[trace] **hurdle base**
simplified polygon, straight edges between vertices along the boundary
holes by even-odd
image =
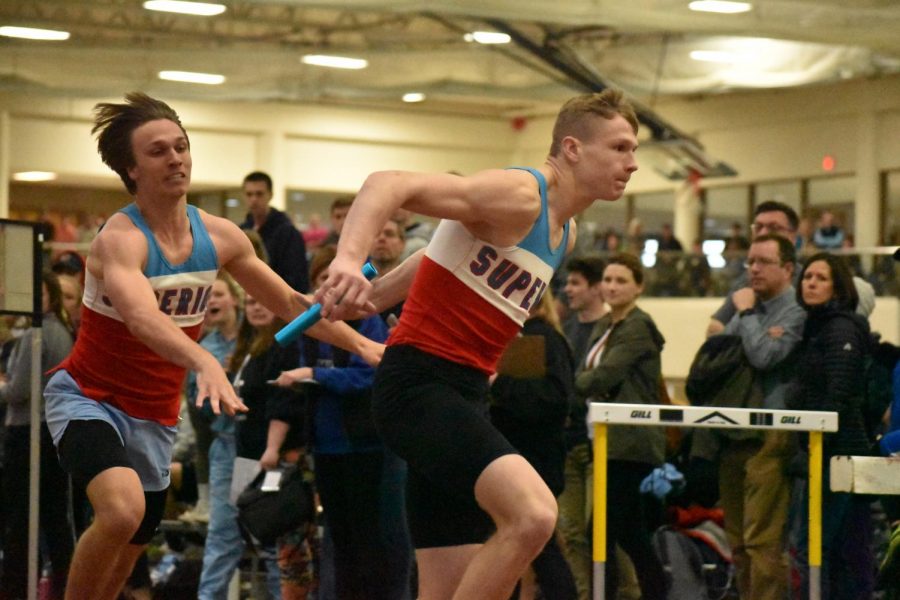
[[[593,564],[593,587],[592,600],[604,600],[605,596],[605,569],[606,563],[595,561]]]

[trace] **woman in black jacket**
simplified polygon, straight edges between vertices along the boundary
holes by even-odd
[[[282,347],[275,343],[274,334],[285,324],[254,298],[248,295],[245,299],[245,314],[238,333],[237,344],[230,363],[230,371],[235,372],[233,384],[241,399],[249,410],[236,417],[236,456],[259,461],[260,468],[267,471],[278,468],[282,463],[298,463],[304,469],[305,425],[304,421],[305,407],[303,396],[292,390],[271,385],[281,372],[295,366],[299,360],[299,349],[294,345]],[[315,592],[318,584],[314,570],[316,548],[314,524],[310,523],[293,531],[285,532],[277,541],[277,561],[267,561],[267,585],[271,594],[276,597],[280,586],[280,597],[285,600],[300,600]]]
[[[873,586],[874,560],[868,542],[871,534],[869,498],[830,491],[828,463],[833,455],[870,455],[870,444],[866,433],[862,407],[865,391],[865,363],[871,347],[868,321],[855,313],[858,298],[850,270],[841,257],[820,253],[811,257],[801,273],[797,301],[808,312],[803,337],[798,352],[797,380],[799,387],[793,407],[804,410],[835,411],[839,416],[839,431],[823,435],[824,473],[822,500],[822,550],[821,581],[822,599],[867,599],[871,597]],[[807,477],[795,479],[792,494],[792,542],[802,563],[806,556],[806,509],[808,505]],[[808,598],[807,565],[800,564],[801,583],[798,597]],[[806,460],[802,452],[799,462]]]

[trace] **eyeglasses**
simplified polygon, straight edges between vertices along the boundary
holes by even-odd
[[[784,232],[789,232],[794,231],[789,227],[785,227],[775,223],[754,223],[750,226],[754,234],[759,234],[765,231],[769,233],[776,234]]]
[[[783,264],[780,260],[776,259],[760,258],[750,258],[744,262],[744,267],[749,268],[757,264],[763,267]]]

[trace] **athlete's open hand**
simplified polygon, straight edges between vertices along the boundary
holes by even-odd
[[[338,257],[328,267],[328,277],[316,292],[315,298],[322,306],[321,315],[331,321],[344,320],[358,316],[361,312],[369,313],[374,311],[374,305],[368,301],[372,291],[372,286],[362,273],[361,265]]]
[[[197,406],[202,407],[204,400],[208,399],[214,414],[219,415],[224,411],[228,416],[233,416],[238,412],[246,412],[248,408],[237,395],[234,389],[217,360],[210,355],[209,360],[205,362],[201,369],[197,369]]]

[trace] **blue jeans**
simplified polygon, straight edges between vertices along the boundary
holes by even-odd
[[[198,593],[198,600],[218,600],[226,597],[229,583],[243,555],[244,543],[237,521],[237,508],[230,502],[230,493],[234,461],[236,456],[236,445],[233,433],[218,433],[210,446],[209,455],[210,514]],[[280,599],[279,571],[273,550],[266,559],[267,575],[267,588],[274,599]]]

